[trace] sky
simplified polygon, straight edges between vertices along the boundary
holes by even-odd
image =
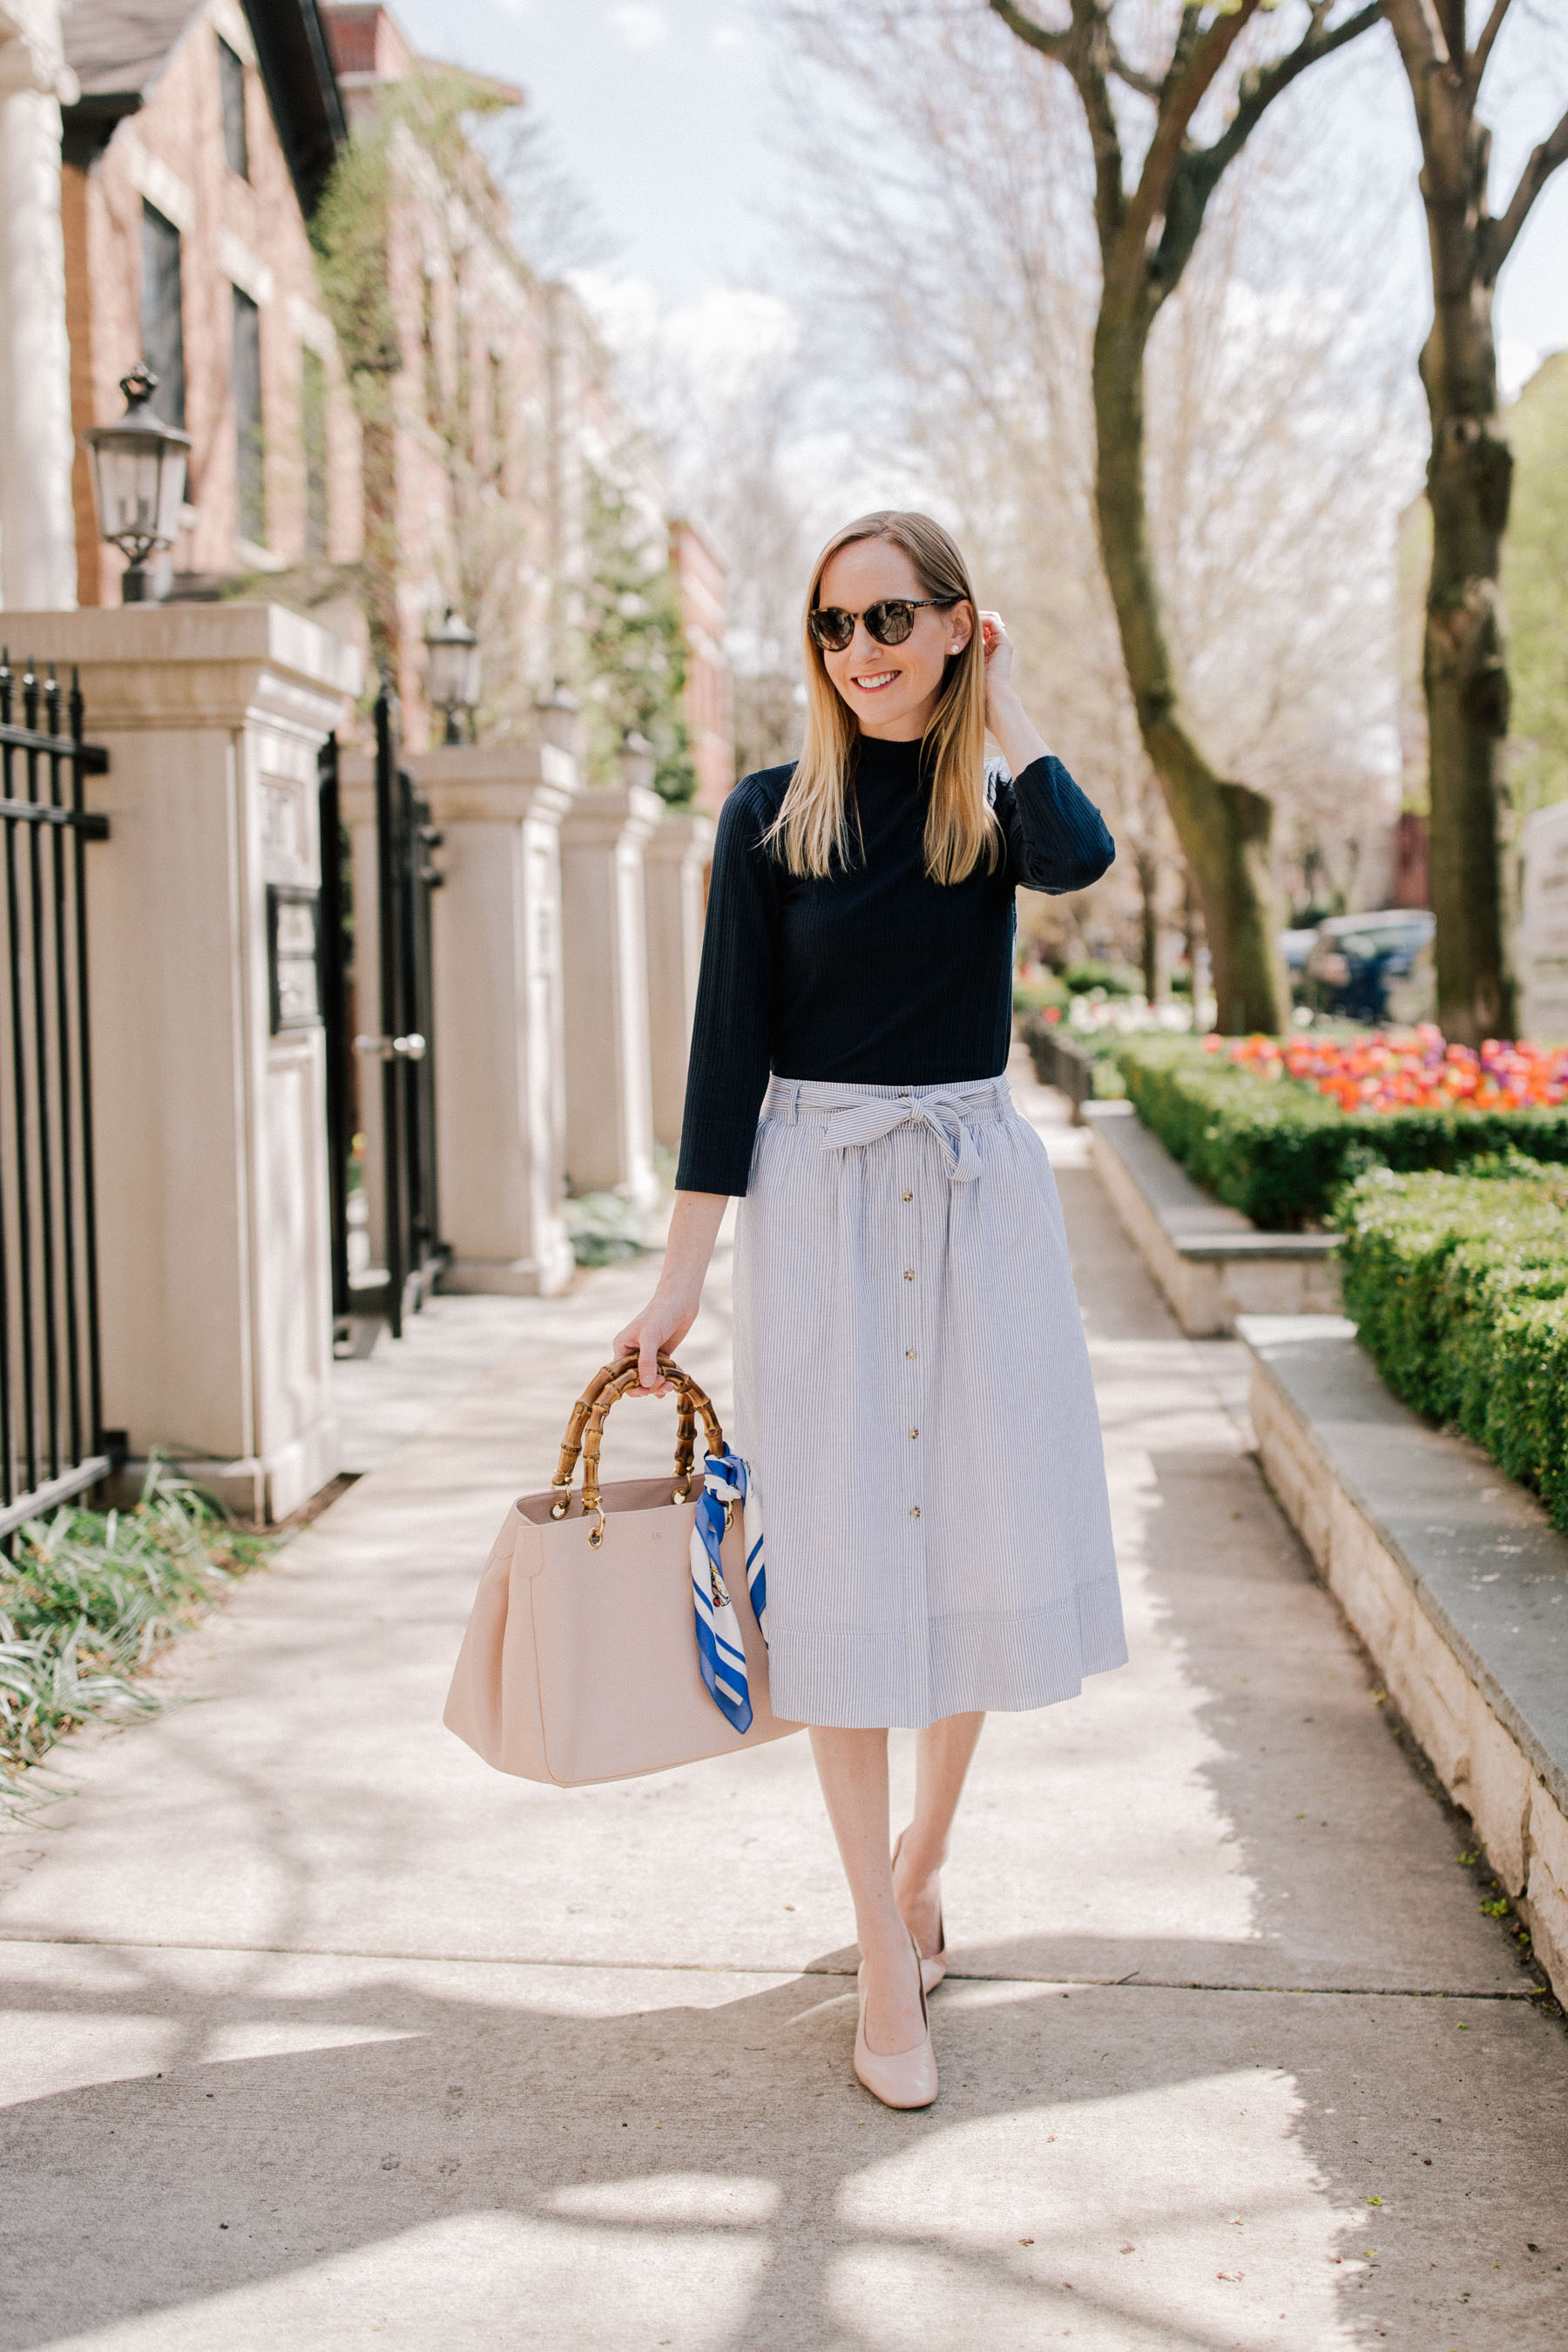
[[[395,0],[394,13],[418,48],[521,83],[537,115],[551,127],[558,156],[587,193],[614,247],[597,275],[623,280],[620,298],[713,320],[731,314],[725,295],[763,289],[788,299],[793,271],[778,223],[790,170],[773,80],[768,0]],[[1497,321],[1505,384],[1513,389],[1542,353],[1568,345],[1568,167],[1539,202],[1499,289]],[[1510,179],[1530,143],[1548,130],[1568,76],[1538,73],[1523,45],[1538,39],[1521,8],[1516,60],[1501,43],[1492,70],[1499,79],[1498,179]],[[1407,110],[1394,102],[1372,131],[1415,151]],[[767,332],[764,312],[749,312]]]

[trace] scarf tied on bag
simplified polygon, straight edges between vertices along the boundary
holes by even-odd
[[[739,1621],[721,1568],[721,1545],[732,1506],[742,1504],[747,1588],[753,1613],[765,1643],[765,1566],[760,1499],[745,1462],[731,1452],[705,1457],[703,1489],[697,1505],[689,1548],[699,1661],[702,1679],[716,1706],[737,1732],[743,1734],[751,1727],[753,1713]]]

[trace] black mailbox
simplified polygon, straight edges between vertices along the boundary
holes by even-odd
[[[270,1030],[271,1034],[322,1025],[320,969],[320,892],[317,888],[270,883],[267,890],[268,979]]]

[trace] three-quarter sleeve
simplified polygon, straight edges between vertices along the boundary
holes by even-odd
[[[744,782],[727,799],[718,822],[694,1018],[676,1189],[742,1196],[747,1189],[760,1107],[769,1079],[773,967],[777,938],[778,892],[775,868],[761,838],[771,814]]]
[[[998,782],[994,808],[1008,838],[1007,878],[1016,886],[1053,895],[1088,887],[1107,871],[1116,856],[1114,842],[1100,813],[1057,757],[1047,755],[1028,764],[1016,780]]]

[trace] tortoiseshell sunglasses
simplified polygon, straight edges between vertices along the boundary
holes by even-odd
[[[927,607],[950,608],[961,599],[929,598],[914,600],[891,599],[879,601],[858,614],[837,605],[812,610],[807,624],[815,643],[825,650],[842,651],[852,644],[856,618],[863,618],[868,634],[876,643],[889,647],[904,643],[911,634],[915,611]]]

